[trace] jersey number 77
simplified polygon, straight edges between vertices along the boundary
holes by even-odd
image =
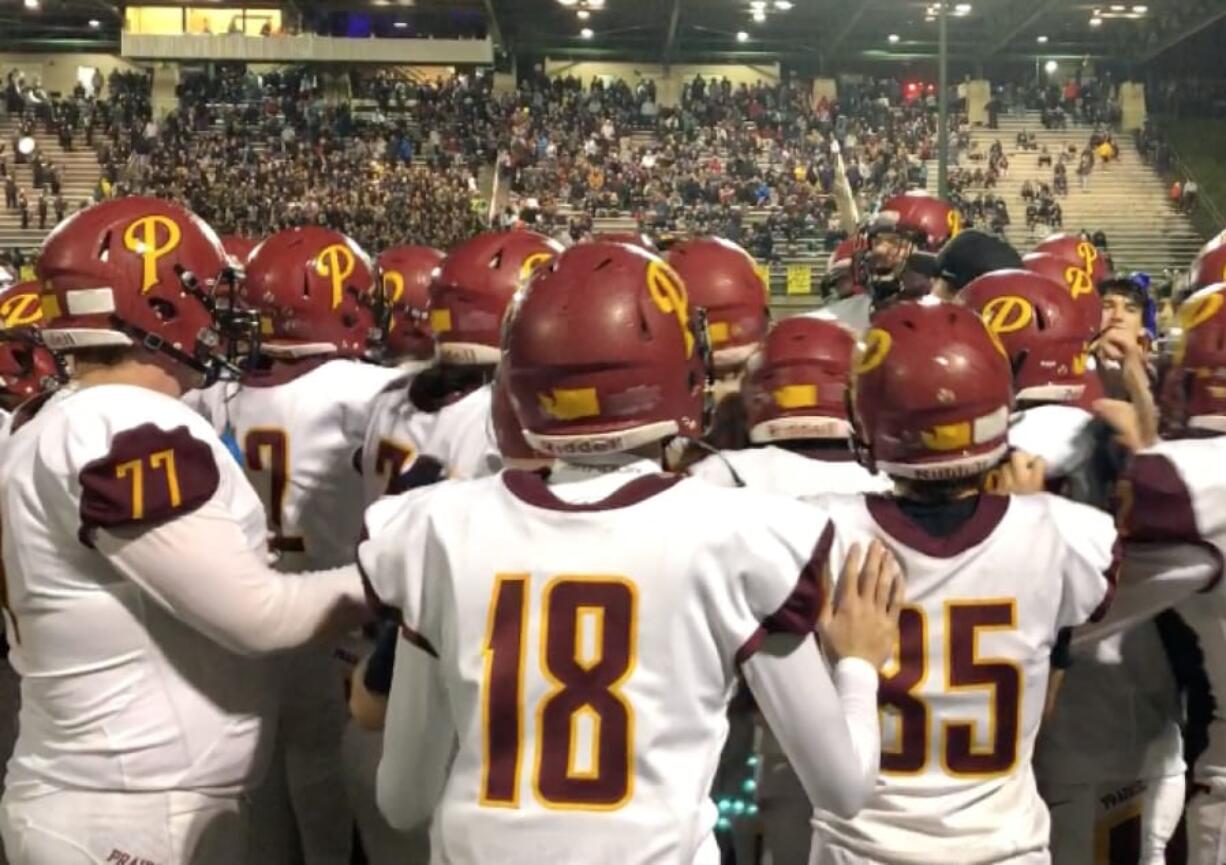
[[[540,594],[538,646],[530,646],[528,625],[533,601],[529,574],[500,574],[496,578],[489,606],[483,651],[482,714],[483,756],[480,805],[518,809],[525,738],[524,711],[535,711],[534,765],[530,768],[534,798],[546,808],[570,810],[615,810],[627,804],[634,787],[634,711],[620,690],[636,666],[638,592],[633,582],[618,576],[564,575],[551,578]],[[550,690],[534,707],[524,706],[524,674],[531,654]]]

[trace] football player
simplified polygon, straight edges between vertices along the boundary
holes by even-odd
[[[238,300],[260,315],[261,325],[260,363],[243,377],[242,385],[222,401],[223,427],[238,445],[248,477],[264,499],[271,547],[282,570],[331,568],[351,562],[360,531],[363,485],[356,461],[365,435],[371,401],[398,373],[370,362],[379,356],[381,336],[375,322],[378,299],[373,266],[365,254],[349,237],[318,226],[280,231],[259,245],[247,262]],[[340,741],[347,717],[342,682],[328,646],[306,648],[285,659],[277,742],[292,813],[307,865],[349,865],[352,815],[335,794],[341,785]],[[276,790],[283,778],[275,764],[268,788],[256,795],[259,856],[276,858],[286,842],[269,810],[278,810]]]
[[[922,296],[930,291],[930,278],[909,269],[909,259],[913,252],[936,252],[961,231],[961,215],[949,202],[921,191],[911,191],[890,197],[883,202],[879,211],[860,231],[853,260],[854,281],[866,287],[868,293],[847,298],[829,305],[828,311],[858,334],[868,329],[870,316],[900,298]]]
[[[367,503],[394,489],[397,480],[420,454],[440,460],[450,476],[460,478],[478,477],[497,472],[501,466],[490,421],[492,377],[501,356],[500,331],[504,314],[515,292],[534,269],[552,260],[563,248],[553,240],[527,230],[483,233],[457,246],[446,256],[429,287],[430,327],[437,344],[437,363],[423,371],[394,380],[377,396],[372,407],[361,459]]]
[[[1139,451],[1128,468],[1121,487],[1120,532],[1130,540],[1142,542],[1181,542],[1202,545],[1215,552],[1219,560],[1226,554],[1226,488],[1221,469],[1226,452],[1226,283],[1204,287],[1181,305],[1179,316],[1181,332],[1168,374],[1173,386],[1163,389],[1163,427],[1170,439]],[[1226,699],[1226,601],[1220,591],[1189,597],[1174,608],[1197,636],[1214,709],[1207,715],[1208,731],[1189,730],[1188,739],[1203,738],[1204,748],[1192,768],[1193,792],[1187,807],[1190,864],[1211,865],[1221,862],[1226,850],[1226,724],[1220,709]]]
[[[24,401],[59,386],[63,378],[63,371],[55,357],[44,346],[38,332],[43,317],[38,284],[26,283],[9,287],[0,293],[0,442],[7,435],[11,413]]]
[[[429,287],[434,274],[445,257],[441,251],[428,246],[406,245],[385,250],[377,259],[386,322],[385,361],[398,367],[406,373],[416,372],[430,365],[434,359],[434,341],[429,329]]]
[[[1189,288],[1194,291],[1226,281],[1226,231],[1223,231],[1209,241],[1200,249],[1189,270]]]
[[[719,451],[689,469],[689,473],[722,486],[740,486],[797,497],[828,492],[883,492],[893,487],[885,476],[871,473],[856,462],[850,447],[850,425],[847,419],[846,398],[855,337],[835,319],[811,314],[785,319],[773,325],[761,349],[749,359],[742,396],[747,407],[750,449]],[[756,790],[762,818],[764,841],[775,865],[807,862],[810,843],[809,816],[812,809],[804,790],[770,730],[763,730],[760,740]],[[728,761],[739,767],[735,755]]]
[[[1160,864],[1182,808],[1185,770],[1179,724],[1179,695],[1158,626],[1152,620],[1072,653],[1057,652],[1061,670],[1052,675],[1060,685],[1036,750],[1036,774],[1052,815],[1052,859],[1058,865],[1093,862],[1096,847],[1119,846],[1122,824],[1138,820],[1145,865]],[[1106,510],[1124,456],[1111,440],[1111,429],[1086,410],[1087,385],[1097,380],[1088,369],[1088,345],[1076,302],[1062,285],[1028,270],[1003,270],[978,278],[960,294],[959,300],[978,312],[1009,353],[1019,410],[1009,432],[1011,445],[1045,461],[1047,490]]]
[[[838,243],[828,258],[826,271],[823,277],[821,285],[823,295],[833,295],[833,300],[840,300],[865,293],[865,289],[856,283],[853,264],[856,244],[855,238],[846,238]]]
[[[852,375],[853,431],[862,462],[895,480],[894,496],[820,497],[838,527],[862,538],[880,534],[908,573],[908,596],[900,620],[900,649],[883,674],[880,697],[882,736],[881,778],[866,807],[852,820],[815,808],[812,862],[822,865],[1003,862],[1048,863],[1049,814],[1036,789],[1030,761],[1044,706],[1051,655],[1061,629],[1087,622],[1107,608],[1115,569],[1115,532],[1109,515],[1049,494],[1002,496],[981,494],[986,476],[1005,458],[1013,394],[1008,354],[975,313],[963,306],[927,299],[898,303],[877,314],[857,353]]]
[[[220,244],[208,226],[173,204],[135,197],[106,201],[73,215],[47,237],[37,264],[45,342],[70,358],[71,381],[50,396],[22,405],[0,456],[4,607],[14,666],[22,678],[21,727],[0,813],[0,832],[13,865],[81,865],[111,861],[232,865],[243,860],[244,796],[265,771],[274,668],[250,656],[297,647],[322,634],[348,629],[361,621],[362,587],[353,566],[308,575],[280,575],[266,565],[265,520],[260,499],[207,423],[178,400],[184,391],[211,379],[224,364],[227,335],[219,329],[212,292],[226,262]]]
[[[854,574],[858,555],[849,556],[847,570],[824,556],[836,532],[820,510],[783,498],[659,474],[666,438],[700,435],[705,375],[683,285],[665,261],[627,245],[594,243],[575,246],[535,276],[509,322],[504,366],[518,417],[531,447],[560,458],[548,476],[518,470],[382,500],[366,513],[370,536],[358,553],[374,594],[398,612],[414,650],[398,654],[379,776],[379,802],[392,823],[408,828],[432,817],[431,845],[457,861],[499,864],[523,855],[554,863],[718,862],[714,808],[708,794],[727,725],[725,711],[740,667],[815,802],[846,817],[854,813],[876,774],[875,661],[889,653],[889,582],[873,545],[867,574]],[[824,615],[823,649],[838,659],[833,688],[812,637],[821,568],[843,572],[839,613],[862,619],[844,630]],[[872,583],[880,595],[856,597]]]

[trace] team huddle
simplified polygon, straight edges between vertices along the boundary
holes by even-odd
[[[1000,242],[966,230],[945,201],[914,192],[892,198],[831,259],[829,308],[772,322],[755,262],[732,242],[694,237],[662,253],[637,235],[602,236],[567,248],[531,231],[488,232],[446,252],[408,245],[371,258],[345,235],[319,227],[289,228],[259,242],[221,237],[181,207],[147,197],[105,201],[71,217],[45,240],[32,282],[0,293],[0,526],[4,631],[22,690],[18,732],[0,805],[0,834],[11,865],[350,864],[358,847],[368,863],[720,863],[841,865],[1162,863],[1174,855],[1177,827],[1191,865],[1226,862],[1226,729],[1216,699],[1226,698],[1226,308],[1226,243],[1203,249],[1172,330],[1158,334],[1145,275],[1112,274],[1108,254],[1083,235],[1056,235],[1023,259]],[[729,728],[751,732],[757,816],[721,848],[712,785],[735,756]]]

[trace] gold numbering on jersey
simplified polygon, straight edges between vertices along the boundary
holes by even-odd
[[[873,328],[868,331],[863,340],[858,346],[853,366],[853,374],[860,375],[866,373],[878,367],[888,355],[892,346],[892,337],[888,332],[878,328]]]
[[[124,247],[142,258],[142,293],[148,292],[153,285],[157,283],[157,266],[160,259],[176,249],[180,245],[182,234],[177,222],[167,217],[158,215],[149,215],[136,220],[127,226],[123,235]],[[158,243],[159,227],[164,230],[164,242]]]
[[[526,280],[531,277],[536,268],[550,261],[556,256],[551,252],[538,252],[527,256],[521,265],[519,277],[521,282]]]
[[[356,259],[352,251],[345,244],[333,244],[326,247],[318,254],[315,264],[316,271],[319,275],[330,279],[332,291],[332,309],[340,307],[343,297],[344,281],[352,275],[356,266]]]
[[[570,389],[554,388],[551,394],[538,394],[538,401],[543,411],[549,416],[561,421],[567,421],[600,415],[599,399],[595,388],[586,388]]]
[[[1025,329],[1032,321],[1034,316],[1033,305],[1027,300],[1018,296],[1002,296],[989,301],[985,306],[981,315],[990,332],[997,335],[1012,333]]]
[[[955,209],[951,209],[947,214],[947,226],[949,230],[949,235],[951,238],[959,234],[961,230],[961,221],[960,212]]]
[[[1072,297],[1075,299],[1080,296],[1092,293],[1094,288],[1090,273],[1076,266],[1070,266],[1064,270],[1064,276]]]
[[[43,313],[39,295],[32,292],[14,295],[5,300],[0,306],[0,324],[5,328],[17,328],[34,324],[41,320]]]
[[[144,458],[138,458],[119,464],[116,468],[116,478],[120,480],[131,477],[131,519],[138,522],[144,518],[145,510]],[[173,448],[152,453],[148,459],[150,470],[161,470],[165,471],[169,503],[172,508],[178,508],[182,502]]]
[[[671,267],[662,261],[653,260],[648,263],[647,272],[647,283],[650,296],[657,307],[662,313],[675,315],[683,333],[687,359],[693,355],[694,337],[689,324],[688,297],[681,278]]]

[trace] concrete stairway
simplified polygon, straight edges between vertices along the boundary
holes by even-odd
[[[1068,162],[1069,194],[1059,198],[1065,231],[1087,230],[1105,232],[1117,270],[1159,272],[1166,268],[1186,268],[1203,242],[1189,220],[1167,203],[1165,182],[1138,155],[1130,135],[1120,133],[1115,136],[1120,151],[1119,158],[1105,167],[1097,160],[1086,191],[1081,191],[1076,171],[1077,161]],[[1019,192],[1025,180],[1052,184],[1052,168],[1038,165],[1038,156],[1045,144],[1055,161],[1062,150],[1073,144],[1079,155],[1088,142],[1092,128],[1073,124],[1062,130],[1044,130],[1038,111],[1028,111],[1025,115],[1001,114],[997,131],[978,126],[971,131],[972,141],[977,141],[985,159],[977,164],[963,156],[959,161],[960,167],[987,169],[987,155],[992,142],[999,139],[1009,160],[1009,176],[1000,180],[994,192],[1005,198],[1012,222],[1008,232],[1009,241],[1025,253],[1049,231],[1040,224],[1032,237],[1025,224],[1026,206]],[[1023,130],[1034,134],[1040,150],[1023,151],[1016,148],[1016,135]],[[966,194],[972,197],[983,190],[972,188]]]
[[[85,146],[83,135],[79,131],[75,138],[72,152],[63,150],[55,136],[46,134],[44,127],[39,123],[33,135],[41,152],[60,168],[62,191],[69,215],[76,211],[82,200],[91,199],[101,174],[94,149]],[[30,228],[22,230],[19,210],[0,209],[0,249],[20,248],[27,251],[37,248],[54,222],[54,206],[49,204],[48,229],[39,230],[37,215],[38,190],[34,188],[32,167],[29,162],[15,166],[12,152],[14,135],[18,128],[17,120],[6,116],[0,120],[0,141],[6,142],[6,157],[10,173],[15,171],[19,188],[24,189],[30,204]]]

